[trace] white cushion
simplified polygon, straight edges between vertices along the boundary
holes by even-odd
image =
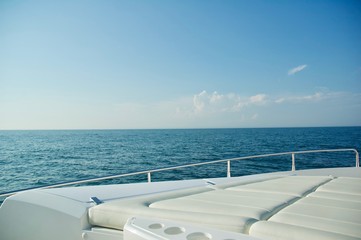
[[[260,237],[264,234],[268,234],[270,239],[306,239],[313,234],[312,239],[361,239],[361,196],[358,195],[360,179],[342,178],[337,178],[318,187],[316,191],[286,207],[274,215],[265,222],[258,222],[251,226],[250,233],[256,237]]]
[[[299,197],[303,196],[309,193],[322,184],[326,183],[332,179],[331,177],[299,176],[290,176],[292,177],[287,177],[275,179],[267,181],[260,182],[228,188],[226,190],[240,191],[244,190],[258,192],[280,193]]]
[[[126,199],[117,200],[101,204],[90,208],[88,212],[90,224],[109,228],[113,228],[122,230],[128,219],[134,216],[154,217],[191,222],[197,224],[214,227],[225,230],[239,232],[247,232],[250,224],[257,220],[250,217],[246,217],[230,215],[226,213],[214,214],[206,212],[195,212],[180,210],[171,210],[163,208],[162,209],[149,207],[153,203],[169,199],[176,199],[184,196],[191,195],[214,190],[203,187],[205,188],[189,189],[169,192],[161,193]]]
[[[122,229],[128,218],[135,216],[153,217],[184,221],[215,227],[226,230],[247,233],[250,225],[258,220],[267,219],[281,209],[297,200],[299,196],[301,196],[315,188],[321,184],[330,180],[330,177],[304,177],[290,176],[253,183],[247,184],[241,182],[239,186],[232,187],[225,190],[219,189],[202,188],[188,189],[148,195],[126,199],[116,200],[93,207],[89,209],[89,220],[91,224],[111,228]],[[269,188],[275,189],[279,188],[280,190],[272,192]]]
[[[349,222],[337,221],[337,219],[323,218],[307,215],[301,215],[289,213],[282,212],[277,214],[270,219],[271,222],[275,222],[294,225],[296,226],[307,227],[307,228],[320,230],[330,232],[351,236],[356,237],[361,237],[361,225],[359,224]]]
[[[306,240],[310,239],[315,240],[359,240],[360,238],[355,237],[321,230],[298,226],[293,225],[289,224],[269,221],[260,221],[253,224],[250,229],[249,233],[253,236],[263,239],[272,240]]]
[[[284,199],[280,200],[273,200],[258,198],[251,196],[247,196],[247,192],[242,192],[219,190],[213,190],[215,191],[192,195],[180,198],[158,201],[150,205],[151,208],[155,208],[191,212],[200,212],[216,214],[224,214],[238,216],[248,217],[256,219],[264,219],[272,216],[275,210],[284,207],[287,203]],[[227,191],[227,197],[223,194]]]
[[[300,199],[302,200],[297,201],[297,204],[310,204],[320,206],[324,206],[338,208],[344,209],[355,210],[361,211],[361,206],[360,202],[352,201],[348,199],[342,200],[337,199],[327,198],[318,197],[313,195],[314,196],[310,196]]]
[[[360,179],[352,178],[338,178],[334,180],[325,185],[320,187],[317,191],[332,192],[348,194],[357,195],[361,196],[361,183]]]
[[[359,203],[361,202],[361,196],[359,195],[348,194],[336,192],[317,191],[307,195],[310,197],[326,198],[330,199],[341,200],[350,202],[351,201]]]

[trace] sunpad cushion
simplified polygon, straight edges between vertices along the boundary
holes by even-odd
[[[283,208],[291,204],[302,196],[330,180],[330,177],[305,177],[289,176],[247,184],[243,183],[239,185],[233,184],[234,187],[221,189],[200,188],[161,193],[126,199],[115,200],[93,207],[89,209],[89,222],[94,225],[111,228],[122,229],[127,220],[131,217],[136,216],[163,218],[189,222],[230,231],[248,233],[249,228],[255,221],[267,219]]]
[[[262,237],[267,233],[267,239],[277,239],[281,240],[292,239],[306,239],[309,234],[314,234],[313,239],[361,239],[361,189],[359,185],[361,183],[359,179],[343,178],[337,178],[319,187],[316,191],[286,207],[271,217],[268,221],[262,222],[258,222],[251,226],[250,230],[250,234],[257,237]]]
[[[260,182],[244,185],[228,188],[228,190],[239,191],[247,191],[260,192],[267,193],[265,192],[273,193],[277,193],[290,195],[294,196],[301,197],[311,192],[321,185],[331,180],[331,177],[306,176],[293,176],[291,177],[281,178]]]
[[[252,225],[250,229],[250,235],[257,237],[261,239],[274,240],[304,240],[308,239],[321,240],[359,240],[359,238],[331,232],[299,226],[269,221],[259,221]]]

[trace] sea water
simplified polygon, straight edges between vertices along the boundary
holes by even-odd
[[[0,193],[20,189],[43,186],[56,183],[139,171],[215,160],[262,154],[292,151],[320,149],[351,148],[361,149],[361,127],[330,127],[326,128],[279,128],[235,129],[185,129],[163,130],[69,130],[35,131],[0,131]],[[232,162],[232,176],[287,170],[291,170],[291,156],[270,157],[251,160]],[[355,166],[355,155],[350,151],[345,153],[324,153],[296,155],[296,169],[302,169],[325,167],[338,167]],[[152,180],[157,181],[199,178],[226,177],[227,167],[226,162],[210,165],[156,173],[152,174]],[[105,181],[105,184],[146,181],[148,177],[144,174],[139,176]]]

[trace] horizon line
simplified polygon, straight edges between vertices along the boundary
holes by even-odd
[[[52,128],[46,129],[0,129],[0,131],[112,131],[133,130],[198,130],[225,129],[274,129],[299,128],[344,128],[361,127],[361,125],[341,125],[337,126],[294,126],[282,127],[278,126],[272,127],[198,127],[190,128],[192,127],[186,128],[83,128],[68,128],[60,129],[62,128],[56,129],[50,129]]]

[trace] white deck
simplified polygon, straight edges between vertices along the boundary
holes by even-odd
[[[0,209],[0,239],[7,240],[65,240],[93,240],[131,239],[163,239],[169,235],[169,239],[210,239],[209,236],[223,236],[230,239],[360,239],[361,233],[361,168],[337,168],[331,169],[311,170],[265,174],[242,177],[211,179],[216,185],[207,185],[204,180],[200,180],[101,186],[64,188],[60,189],[34,190],[18,194],[8,198]],[[166,231],[172,224],[183,231],[166,235]],[[88,199],[94,195],[105,203],[96,206]],[[162,227],[147,229],[153,222],[160,223]],[[144,238],[136,238],[134,232],[138,234]]]

